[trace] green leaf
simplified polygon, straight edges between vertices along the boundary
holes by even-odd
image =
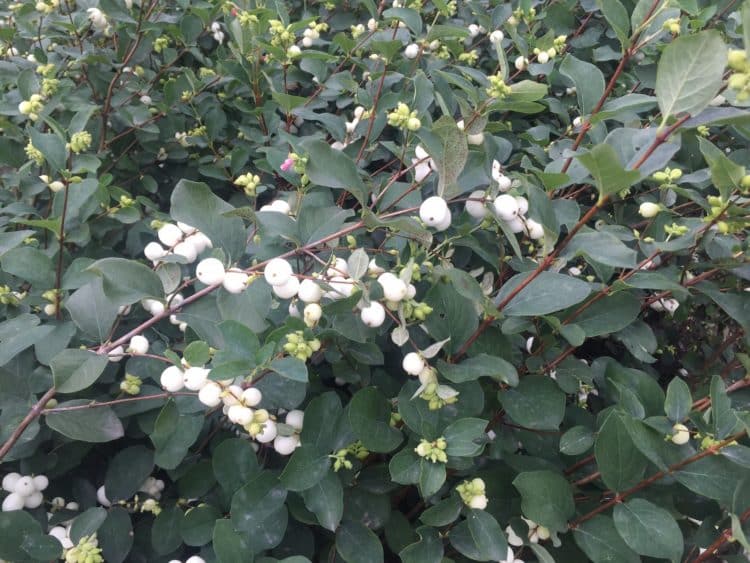
[[[449,364],[441,360],[438,361],[437,370],[447,379],[454,383],[462,383],[479,379],[481,377],[490,377],[495,380],[503,382],[509,385],[514,386],[518,384],[518,374],[516,368],[509,362],[500,357],[483,354],[478,355],[467,359],[458,364]]]
[[[424,524],[437,527],[445,526],[454,522],[459,516],[463,508],[464,504],[457,495],[453,495],[426,509],[419,517]]]
[[[303,491],[317,484],[327,473],[331,463],[330,459],[327,452],[322,452],[313,445],[303,444],[296,449],[290,458],[279,479],[286,489],[292,491]]]
[[[629,248],[619,239],[609,232],[603,231],[587,231],[576,234],[565,249],[563,256],[567,258],[575,256],[584,255],[598,263],[621,268],[635,268],[637,252]]]
[[[424,498],[430,497],[438,492],[446,480],[446,469],[443,463],[436,462],[434,463],[426,459],[422,458],[419,463],[419,470],[418,483],[420,495]]]
[[[166,469],[175,469],[184,458],[189,448],[196,440],[203,426],[203,414],[183,414],[179,412],[174,399],[170,399],[164,406],[158,416],[154,425],[154,429],[150,437],[156,449],[155,462],[159,467]]]
[[[54,133],[42,133],[37,130],[32,128],[30,132],[31,141],[34,147],[43,153],[46,161],[53,172],[58,172],[66,167],[67,155],[67,151],[65,147],[66,142],[64,138]]]
[[[393,450],[404,440],[401,432],[390,426],[391,407],[385,396],[377,389],[373,387],[367,387],[356,393],[352,398],[348,407],[348,418],[354,432],[358,439],[362,441],[364,447],[373,452],[388,452]]]
[[[308,373],[306,363],[296,358],[290,356],[286,356],[275,360],[270,364],[269,369],[281,376],[287,379],[304,383],[308,382]]]
[[[44,252],[35,248],[28,246],[22,246],[10,250],[4,254],[0,260],[0,264],[5,273],[13,275],[40,287],[48,287],[53,285],[53,278],[54,269],[52,261]]]
[[[180,534],[180,527],[183,517],[183,511],[177,506],[166,506],[154,520],[151,530],[151,545],[157,554],[164,555],[173,551],[182,545],[182,538]]]
[[[631,292],[621,291],[606,296],[587,308],[575,319],[576,325],[583,329],[589,338],[620,331],[635,321],[640,313],[640,300]]]
[[[471,510],[464,521],[455,526],[449,533],[449,538],[452,546],[463,555],[474,561],[496,561],[505,560],[508,547],[505,535],[499,524],[491,514],[482,510]]]
[[[549,272],[542,272],[513,298],[502,311],[509,316],[537,316],[546,315],[567,308],[580,302],[588,296],[591,290],[588,283],[572,276]],[[518,273],[504,284],[495,300],[500,303],[523,282],[531,273]]]
[[[59,541],[55,538],[47,534],[41,533],[37,534],[31,534],[24,536],[21,543],[21,549],[35,560],[51,560],[58,559],[62,553],[62,547]]]
[[[595,65],[578,59],[571,55],[566,55],[559,67],[559,70],[562,75],[571,80],[576,88],[576,92],[581,114],[586,115],[590,114],[603,95],[605,87],[605,82],[603,74]]]
[[[118,315],[118,305],[106,296],[103,289],[103,279],[97,278],[96,280],[77,289],[67,300],[64,304],[76,326],[85,333],[94,337],[100,342],[104,342],[108,337],[112,326]]]
[[[0,257],[1,257],[10,250],[17,247],[23,243],[26,239],[35,234],[35,231],[29,230],[17,230],[19,231],[4,232],[0,232]]]
[[[582,524],[574,529],[574,539],[577,544],[593,563],[640,563],[641,559],[636,553],[631,550],[618,533],[611,518],[603,516],[597,516]]]
[[[39,325],[40,320],[37,316],[29,314],[21,314],[0,324],[0,366],[6,365],[9,362],[25,349],[41,341],[50,335],[54,331],[54,327],[50,325]]]
[[[99,443],[114,440],[123,436],[124,432],[122,423],[110,407],[98,407],[78,410],[50,412],[46,413],[45,419],[48,426],[63,435],[74,440]],[[89,404],[88,400],[74,400],[59,404],[56,408],[75,407]]]
[[[623,52],[629,44],[630,26],[630,18],[628,12],[619,0],[597,0],[597,5],[615,33],[622,46]]]
[[[711,420],[713,428],[713,434],[716,439],[724,439],[737,430],[738,420],[737,414],[732,410],[730,400],[728,396],[724,382],[721,377],[714,375],[711,380],[710,390],[711,406]]]
[[[422,33],[422,19],[419,13],[415,10],[408,8],[389,8],[383,12],[383,18],[393,18],[402,21],[418,36]]]
[[[506,390],[499,393],[499,398],[506,412],[514,422],[524,427],[537,430],[557,430],[563,419],[565,412],[565,395],[552,379],[542,376],[527,376],[521,380],[516,388]]]
[[[109,563],[122,563],[127,557],[131,549],[134,542],[134,536],[131,519],[128,512],[125,508],[118,506],[114,506],[109,509],[107,513],[107,517],[97,531],[97,539],[102,550],[102,554],[105,560]],[[112,499],[109,487],[106,490],[108,498]]]
[[[443,435],[447,443],[446,453],[450,456],[463,457],[472,457],[478,455],[483,450],[484,446],[483,440],[486,434],[485,429],[489,421],[475,418],[462,418],[449,425],[444,431]]]
[[[575,507],[572,488],[566,479],[560,474],[547,470],[521,472],[513,481],[514,487],[520,492],[522,499],[521,510],[526,517],[548,528],[552,531],[567,531],[567,520],[575,513]]]
[[[215,195],[207,184],[182,179],[178,182],[171,196],[171,215],[174,220],[186,223],[198,229],[211,239],[214,248],[220,247],[233,259],[239,258],[245,251],[246,235],[242,218],[224,216],[235,208]]]
[[[643,477],[648,461],[640,452],[633,442],[625,424],[621,418],[627,415],[621,415],[615,412],[611,412],[597,434],[595,446],[595,456],[602,479],[607,486],[616,491],[622,491],[634,485]]]
[[[245,535],[235,531],[231,520],[225,519],[216,519],[212,536],[213,548],[219,563],[246,563],[249,554],[252,553],[252,547]]]
[[[156,273],[145,265],[135,261],[122,258],[106,258],[95,262],[86,269],[104,278],[102,287],[105,295],[118,306],[131,304],[145,298],[161,298],[163,294],[163,287],[160,279]]]
[[[715,500],[726,507],[731,506],[734,494],[738,483],[747,476],[747,469],[740,466],[721,456],[709,456],[692,463],[679,470],[674,474],[677,481],[695,493]]]
[[[575,426],[567,431],[561,436],[560,443],[560,450],[562,454],[573,456],[582,454],[589,450],[594,444],[594,435],[589,428],[582,426]]]
[[[717,286],[709,282],[702,282],[693,286],[708,296],[733,319],[740,324],[747,334],[750,330],[750,301],[747,296],[736,293],[720,291]]]
[[[213,506],[206,504],[202,504],[198,506],[190,508],[186,511],[180,523],[180,534],[185,544],[191,546],[201,546],[210,542],[213,534],[214,525],[216,520],[221,518],[221,513]]]
[[[236,530],[248,532],[255,530],[276,513],[283,508],[287,493],[274,474],[267,471],[263,471],[254,476],[250,481],[233,495],[231,503],[231,520]]]
[[[303,147],[309,156],[305,171],[311,182],[320,186],[346,190],[352,194],[361,205],[365,206],[369,203],[367,199],[369,191],[362,180],[355,162],[346,153],[332,149],[327,142],[319,140],[303,142]]]
[[[478,326],[478,321],[474,309],[474,302],[464,297],[451,285],[441,282],[433,286],[425,295],[424,301],[434,309],[423,324],[432,338],[437,341],[441,341],[450,338],[445,347],[446,352],[454,354],[470,336]]]
[[[0,557],[6,560],[13,561],[23,561],[28,560],[28,553],[21,547],[27,538],[40,534],[42,531],[38,522],[28,512],[21,510],[16,511],[10,511],[0,512]]]
[[[336,550],[343,560],[349,563],[382,563],[384,559],[383,549],[380,541],[376,535],[362,523],[355,521],[348,520],[343,522],[336,532]]]
[[[620,503],[615,506],[613,515],[615,527],[628,546],[639,554],[651,557],[669,559],[673,561],[680,561],[684,547],[682,534],[677,523],[668,511],[644,499],[633,499],[625,503]]]
[[[719,32],[714,30],[705,30],[697,33],[679,37],[670,43],[663,51],[657,67],[655,90],[662,116],[662,125],[666,123],[669,117],[684,112],[694,116],[704,109],[717,94],[722,85],[722,78],[727,59],[727,48]]]
[[[402,563],[421,563],[442,561],[444,552],[442,541],[437,530],[426,526],[417,529],[416,531],[420,538],[418,542],[412,543],[398,553]]]
[[[671,421],[678,422],[684,419],[691,410],[693,401],[689,387],[683,380],[676,376],[670,381],[667,389],[664,407],[664,412]]]
[[[605,197],[628,188],[640,179],[640,172],[633,170],[625,170],[619,160],[614,148],[608,144],[599,144],[587,152],[577,156],[578,159],[593,177],[600,195],[600,201]]]
[[[76,517],[73,521],[69,531],[69,536],[75,545],[83,537],[89,536],[97,532],[106,519],[108,511],[101,507],[92,507]]]
[[[732,190],[740,187],[740,183],[745,175],[745,167],[735,163],[726,156],[723,151],[718,148],[708,140],[698,136],[699,148],[709,166],[711,173],[711,178],[714,185],[719,191],[722,198],[727,200]]]
[[[107,356],[80,349],[66,349],[55,356],[50,363],[55,387],[58,393],[73,393],[87,388],[97,380],[108,364]]]
[[[306,508],[315,514],[321,526],[326,529],[335,532],[341,520],[344,508],[343,499],[343,488],[339,478],[334,472],[328,472],[323,478],[314,485],[302,492],[302,495]]]
[[[227,493],[232,494],[244,485],[260,471],[255,452],[248,441],[237,438],[230,438],[220,443],[213,452],[212,461],[214,474],[218,483]]]
[[[459,176],[463,170],[468,157],[468,147],[466,134],[458,128],[455,121],[450,116],[443,116],[433,124],[432,132],[440,141],[440,152],[431,155],[437,166],[438,178],[437,195],[446,199],[454,197],[462,191],[456,183]]]
[[[141,445],[136,445],[124,449],[116,454],[109,463],[105,479],[105,488],[108,499],[113,502],[130,499],[139,489],[146,479],[150,476],[154,466],[154,452]]]

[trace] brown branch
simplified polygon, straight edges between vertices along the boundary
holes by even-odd
[[[0,448],[0,460],[2,460],[21,437],[28,426],[41,414],[49,400],[53,398],[56,392],[53,386],[37,401],[5,442]]]
[[[626,498],[659,480],[678,471],[684,467],[711,455],[713,455],[723,448],[734,443],[738,439],[746,435],[747,430],[743,430],[700,452],[679,462],[669,466],[666,470],[660,471],[641,481],[632,487],[618,494],[613,498],[587,513],[581,516],[569,523],[569,528],[574,529],[584,522],[620,503]]]
[[[151,395],[129,397],[103,402],[93,402],[81,405],[77,405],[65,407],[57,407],[44,410],[41,414],[46,415],[52,413],[77,411],[135,402],[160,399],[167,399],[176,396],[198,396],[197,392],[180,391],[178,392],[167,392]]]
[[[730,526],[721,532],[718,538],[713,543],[709,545],[703,553],[693,560],[693,563],[700,563],[706,561],[726,543],[732,538],[732,527]],[[744,523],[746,520],[750,519],[750,509],[748,509],[739,517],[740,521]]]

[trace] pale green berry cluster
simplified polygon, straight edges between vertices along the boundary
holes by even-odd
[[[74,133],[71,137],[69,148],[73,153],[78,154],[86,150],[91,146],[92,140],[92,136],[89,132],[85,131],[79,131],[81,132]]]
[[[139,377],[129,373],[125,375],[125,379],[120,383],[120,390],[125,393],[129,395],[138,395],[141,389],[142,381]]]
[[[501,99],[511,94],[511,88],[505,82],[499,71],[496,75],[489,76],[488,79],[490,85],[486,88],[486,92],[489,97],[497,99]]]
[[[320,350],[321,344],[317,338],[307,341],[305,339],[303,331],[296,331],[285,336],[287,341],[283,347],[284,351],[304,362],[311,357],[313,353]]]
[[[421,127],[421,122],[417,116],[417,111],[409,109],[409,106],[400,101],[396,109],[388,114],[388,124],[392,126],[397,127],[411,131],[418,131]]]
[[[734,72],[729,78],[728,83],[728,87],[736,92],[736,97],[738,101],[743,102],[750,99],[750,63],[745,50],[730,50],[728,54],[728,65]]]
[[[251,196],[255,196],[257,187],[260,183],[260,176],[250,173],[246,173],[239,176],[234,182],[235,185],[242,187],[246,195]]]
[[[425,439],[421,439],[420,442],[414,451],[421,457],[433,463],[447,463],[447,455],[445,450],[447,449],[447,443],[444,437],[441,437],[433,441],[429,441]]]
[[[485,484],[483,480],[479,478],[475,478],[470,481],[465,481],[458,485],[456,489],[465,505],[471,508],[482,510],[486,508],[488,501],[485,492]]]
[[[85,536],[80,539],[77,545],[68,550],[65,555],[65,559],[66,563],[103,563],[105,558],[101,555],[102,551],[98,546],[98,542],[95,534],[89,536]]]

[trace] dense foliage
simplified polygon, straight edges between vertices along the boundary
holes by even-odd
[[[0,559],[11,561],[344,562],[534,561],[538,562],[744,561],[750,546],[750,405],[748,218],[750,149],[750,8],[732,0],[385,1],[367,0],[39,0],[0,4],[0,311],[0,500]]]

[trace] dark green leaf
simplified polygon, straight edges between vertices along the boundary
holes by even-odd
[[[560,474],[547,470],[521,472],[513,481],[513,485],[520,493],[522,497],[522,511],[526,517],[548,528],[552,531],[567,531],[567,520],[574,514],[575,510],[572,488],[566,479]]]
[[[110,407],[97,407],[77,410],[50,412],[46,414],[45,420],[49,427],[69,438],[86,442],[105,442],[121,438],[124,433],[122,424]],[[56,408],[75,407],[90,404],[85,400],[75,400],[59,404]]]
[[[322,452],[313,445],[303,444],[295,450],[279,478],[282,484],[290,491],[304,491],[317,484],[327,473],[331,463],[327,452]]]
[[[677,523],[668,511],[644,499],[633,499],[625,503],[617,504],[614,509],[614,523],[618,532],[631,549],[642,555],[679,561],[682,556],[684,546],[682,534]]]
[[[73,393],[87,388],[97,380],[108,364],[107,356],[79,349],[65,349],[52,359],[50,365],[56,390],[60,393]]]
[[[542,376],[527,376],[520,381],[517,387],[500,392],[500,399],[506,412],[515,423],[528,428],[539,430],[557,430],[564,416],[565,410],[565,395],[553,380]]]
[[[348,417],[354,433],[367,449],[374,452],[389,452],[396,448],[401,442],[403,438],[401,433],[396,429],[390,426],[391,407],[386,398],[380,391],[373,387],[368,387],[356,393],[352,398],[348,407]]]
[[[383,548],[377,536],[362,523],[354,521],[344,521],[338,529],[336,533],[336,549],[341,558],[348,563],[382,563],[384,560]]]

